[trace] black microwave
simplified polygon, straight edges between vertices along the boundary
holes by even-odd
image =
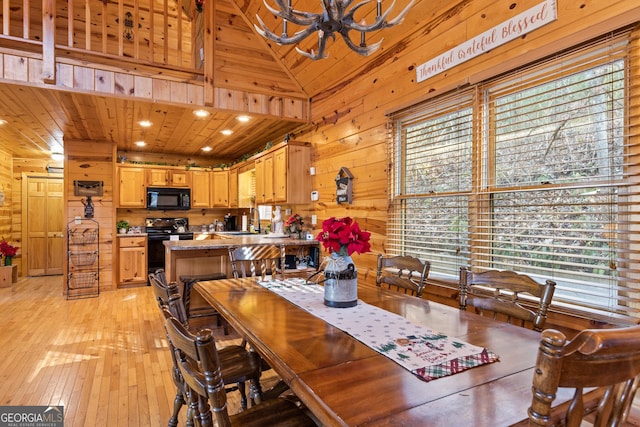
[[[173,188],[147,187],[147,201],[146,206],[148,210],[190,210],[191,189],[187,188]]]

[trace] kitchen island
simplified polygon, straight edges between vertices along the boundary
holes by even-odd
[[[244,246],[254,246],[273,245],[284,246],[286,254],[293,254],[299,257],[308,255],[310,247],[318,247],[319,242],[315,240],[307,240],[284,237],[272,237],[262,234],[245,234],[241,235],[226,235],[222,238],[218,238],[202,240],[174,240],[164,241],[165,249],[165,269],[168,281],[178,281],[181,276],[190,276],[220,273],[232,278],[232,272],[229,257],[229,248]]]

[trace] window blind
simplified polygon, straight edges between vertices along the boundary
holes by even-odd
[[[387,250],[392,253],[415,256],[438,264],[441,272],[453,274],[466,262],[468,251],[468,198],[472,188],[472,157],[475,92],[470,90],[459,92],[430,103],[429,108],[410,110],[395,122],[394,131],[397,145],[394,151],[398,164],[402,166],[393,170],[394,193],[388,221]]]
[[[417,256],[431,261],[431,271],[456,278],[460,265],[469,265],[476,269],[505,269],[519,271],[542,281],[549,278],[558,283],[553,303],[576,309],[640,316],[640,291],[636,281],[640,275],[638,221],[638,136],[632,133],[633,123],[638,121],[630,95],[640,74],[633,45],[638,43],[629,32],[622,31],[500,77],[392,114],[390,154],[395,160],[391,179],[387,250],[393,253]]]

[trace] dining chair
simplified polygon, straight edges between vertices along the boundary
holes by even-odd
[[[263,402],[235,415],[229,415],[227,408],[227,401],[221,356],[217,350],[211,330],[205,328],[192,335],[175,317],[170,316],[165,319],[165,329],[180,372],[189,390],[187,394],[189,410],[188,415],[196,424],[204,427],[219,426],[283,426],[292,427],[317,426],[316,422],[302,409],[298,402],[285,398],[278,397]]]
[[[207,305],[193,307],[191,303],[191,298],[194,285],[201,281],[218,280],[226,278],[226,274],[218,272],[209,274],[199,275],[180,276],[180,280],[183,285],[183,292],[182,294],[185,312],[188,319],[195,319],[215,317],[217,321],[217,326],[222,326],[225,335],[229,335],[229,325],[223,318],[218,311]]]
[[[414,296],[421,297],[425,287],[430,268],[430,263],[411,256],[386,256],[379,254],[377,260],[377,269],[376,282],[377,286],[382,286]]]
[[[508,322],[524,326],[531,324],[534,330],[541,331],[546,321],[548,309],[551,303],[555,288],[555,281],[548,280],[543,284],[538,283],[529,276],[511,271],[504,271],[492,270],[481,272],[473,272],[465,267],[461,267],[459,282],[459,305],[461,310],[466,310],[468,304],[473,306],[478,314],[492,313],[494,319],[505,318]]]
[[[589,329],[581,331],[570,341],[559,331],[551,329],[543,331],[533,377],[532,402],[528,412],[529,426],[565,425],[569,427],[581,425],[586,417],[589,424],[595,427],[624,425],[634,398],[640,377],[640,326],[611,329]],[[568,388],[575,389],[571,402],[559,408],[552,407],[558,388]]]
[[[260,402],[262,398],[262,390],[260,379],[263,366],[262,360],[257,353],[247,350],[245,344],[241,345],[228,345],[220,349],[219,353],[223,369],[223,376],[227,384],[235,384],[235,386],[228,386],[227,391],[239,390],[241,407],[245,409],[248,404],[245,383],[249,381],[250,387],[249,398],[254,402]],[[186,314],[177,284],[173,282],[164,287],[160,281],[150,273],[149,278],[160,309],[169,313],[179,321],[186,328],[190,328],[189,320]],[[174,412],[170,420],[177,419],[177,415],[184,400],[179,397],[184,395],[184,391],[178,380],[176,384],[178,391],[176,396]],[[176,382],[175,373],[174,374],[174,382]],[[169,426],[173,425],[170,421]]]
[[[233,247],[229,248],[229,255],[234,278],[261,277],[264,281],[265,275],[270,275],[274,278],[277,276],[284,280],[285,253],[284,246],[272,245],[266,245],[264,246],[249,246]]]

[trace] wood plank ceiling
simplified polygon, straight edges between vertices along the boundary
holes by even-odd
[[[255,116],[246,124],[237,120],[237,112],[213,111],[209,117],[200,119],[193,114],[194,108],[121,98],[19,85],[0,83],[0,118],[7,121],[0,129],[0,147],[17,158],[47,158],[52,151],[61,151],[65,140],[88,140],[116,143],[119,151],[130,153],[141,152],[227,160],[234,160],[259,150],[269,142],[280,142],[285,134],[310,125],[299,121]],[[313,61],[297,53],[292,45],[280,46],[261,37],[253,27],[258,14],[277,35],[283,30],[261,1],[239,0],[215,0],[215,82],[214,86],[264,93],[274,92],[312,100],[330,97],[337,87],[385,62],[396,60],[404,39],[424,28],[420,17],[431,16],[465,1],[451,0],[434,5],[426,0],[418,0],[402,25],[367,35],[367,42],[372,43],[384,38],[382,49],[367,58],[349,50],[340,38],[328,42],[328,59]],[[293,8],[318,13],[320,8],[319,0],[293,0]],[[313,34],[298,45],[303,50],[316,49],[317,35]],[[410,0],[397,0],[391,16],[396,16]],[[366,22],[372,22],[375,14],[375,1],[367,9]],[[137,124],[141,120],[148,120],[154,125],[146,129]],[[136,147],[134,141],[144,140],[147,144],[143,149]],[[232,129],[233,135],[221,135],[221,129]],[[207,145],[213,148],[208,155],[200,150]],[[300,29],[290,25],[289,35]],[[384,0],[384,8],[392,3]],[[32,16],[42,16],[32,11]]]

